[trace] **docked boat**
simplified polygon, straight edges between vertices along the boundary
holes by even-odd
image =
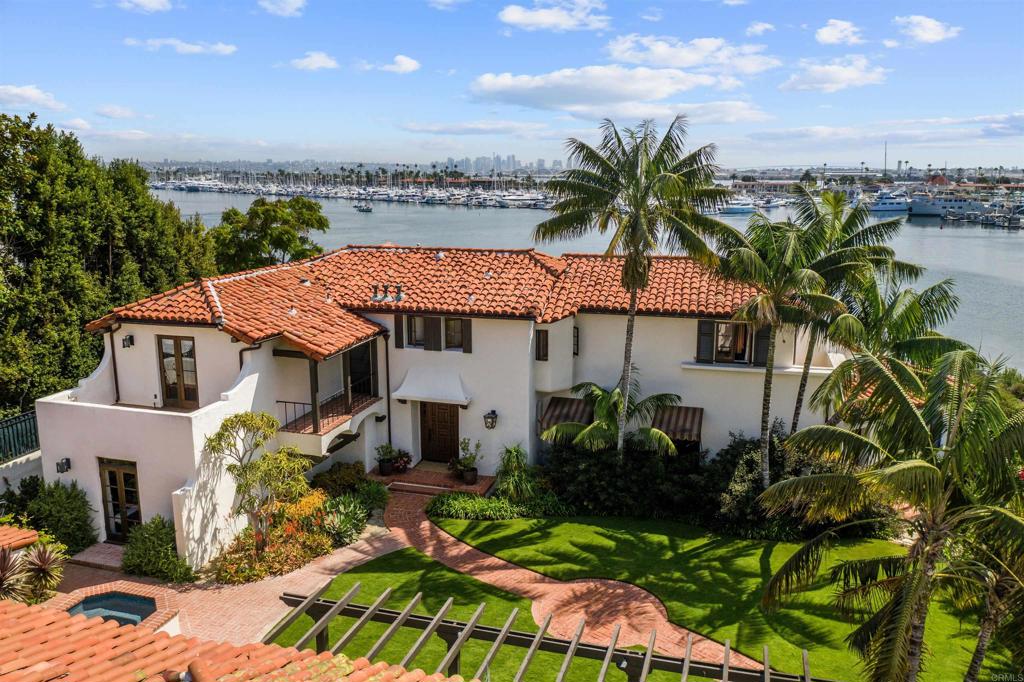
[[[933,194],[918,192],[911,197],[909,213],[914,216],[936,216],[943,217],[952,210],[958,213],[971,212],[985,212],[987,207],[985,202],[971,197],[953,192],[941,192]]]
[[[731,199],[720,211],[723,214],[741,214],[754,213],[756,209],[754,202],[748,198],[743,196],[739,196]]]
[[[868,210],[872,212],[907,212],[911,201],[904,194],[896,193],[880,192],[871,200],[866,203]]]
[[[355,204],[353,207],[356,211],[366,213],[373,212],[373,206],[367,203],[363,203],[361,204]]]

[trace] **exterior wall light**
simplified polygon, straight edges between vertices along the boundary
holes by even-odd
[[[71,463],[70,458],[66,457],[61,459],[56,462],[56,469],[57,473],[62,474],[70,471],[71,467]]]
[[[126,349],[134,346],[134,335],[129,334],[122,337],[122,348]]]
[[[483,415],[484,425],[486,429],[491,430],[495,428],[496,426],[498,416],[496,411],[493,409]]]

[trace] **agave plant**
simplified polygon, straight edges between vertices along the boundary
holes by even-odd
[[[0,599],[19,601],[25,601],[29,593],[25,570],[20,557],[14,551],[7,547],[0,547]]]
[[[66,556],[62,550],[48,543],[38,542],[26,550],[25,554],[20,558],[28,585],[32,601],[42,601],[50,597],[62,580]]]

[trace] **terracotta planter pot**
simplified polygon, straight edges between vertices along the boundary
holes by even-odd
[[[462,470],[461,474],[463,482],[469,485],[472,485],[476,483],[478,479],[478,472],[477,468],[471,468]]]
[[[388,460],[383,460],[378,463],[378,467],[380,475],[385,476],[392,475],[394,472],[394,465],[392,461]]]

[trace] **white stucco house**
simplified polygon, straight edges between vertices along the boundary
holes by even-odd
[[[588,379],[611,387],[620,376],[628,296],[619,283],[621,260],[586,254],[552,257],[534,250],[446,249],[383,245],[347,247],[310,260],[200,280],[117,309],[88,328],[105,336],[105,353],[97,369],[75,387],[36,402],[44,477],[77,480],[92,499],[102,539],[122,542],[131,526],[160,513],[176,523],[179,549],[195,567],[205,563],[238,532],[240,520],[230,515],[234,487],[222,464],[204,453],[204,440],[231,414],[252,409],[272,413],[283,424],[272,446],[291,445],[327,465],[337,460],[361,461],[371,470],[377,445],[390,442],[420,459],[447,462],[464,436],[482,443],[481,473],[494,473],[502,446],[519,442],[535,461],[544,447],[537,435],[543,427],[571,415],[586,417],[579,403],[568,399],[572,385]],[[765,350],[764,333],[729,318],[752,290],[721,278],[686,257],[657,257],[649,286],[640,296],[634,355],[643,391],[679,393],[684,406],[658,417],[676,439],[716,450],[726,444],[730,430],[758,433]],[[773,412],[786,421],[790,419],[806,346],[788,329],[778,335]],[[816,355],[809,390],[813,391],[839,358],[822,351]],[[807,424],[821,418],[805,411]]]

